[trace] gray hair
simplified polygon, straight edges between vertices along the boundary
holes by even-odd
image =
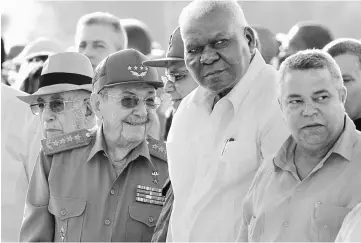
[[[117,49],[119,50],[126,49],[128,44],[128,40],[126,32],[124,27],[121,23],[120,19],[113,15],[109,13],[99,12],[93,12],[95,13],[90,13],[82,16],[78,21],[77,26],[77,34],[80,27],[96,24],[108,25],[112,27],[114,31],[118,36],[119,41],[117,44]]]
[[[224,17],[233,18],[236,23],[241,27],[249,26],[247,22],[242,9],[240,5],[238,4],[236,0],[221,0],[223,1],[215,0],[206,0],[208,1],[200,0],[195,0],[187,5],[182,11],[178,20],[182,31],[185,24],[189,21],[200,19],[204,17],[204,16],[217,10],[225,10],[230,14]]]
[[[327,53],[321,50],[315,49],[311,49],[313,50],[308,50],[300,51],[292,55],[285,59],[285,60],[281,65],[279,70],[280,78],[279,87],[283,83],[285,76],[289,71],[296,70],[326,69],[327,68],[330,73],[332,78],[333,78],[333,82],[337,90],[339,90],[345,87],[343,83],[341,72],[339,67],[333,58]]]
[[[330,54],[332,57],[336,57],[340,55],[347,54],[351,54],[357,56],[359,60],[360,67],[361,69],[361,41],[355,40],[357,39],[347,38],[340,38],[331,42],[324,47],[323,50]]]

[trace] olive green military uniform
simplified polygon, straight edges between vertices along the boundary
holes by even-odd
[[[20,241],[96,241],[100,242],[121,241],[150,241],[164,201],[161,191],[162,186],[168,176],[165,147],[163,142],[150,138],[143,142],[128,155],[123,167],[116,170],[120,173],[118,177],[112,163],[107,157],[103,135],[101,127],[95,132],[91,133],[87,130],[81,130],[52,139],[42,140],[43,148],[40,154],[31,179],[28,191],[23,222],[20,233]]]

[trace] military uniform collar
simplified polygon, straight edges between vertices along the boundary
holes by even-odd
[[[166,160],[166,151],[165,147],[163,143],[155,139],[150,136],[149,135],[147,141],[144,141],[130,152],[126,157],[125,160],[126,163],[135,160],[137,157],[142,156],[146,158],[152,165],[154,168],[154,165],[151,160],[150,155]],[[96,132],[95,141],[93,147],[90,152],[88,157],[87,162],[91,160],[94,156],[96,154],[101,151],[104,153],[104,156],[108,157],[106,153],[106,148],[104,136],[103,131],[103,124],[100,124]]]

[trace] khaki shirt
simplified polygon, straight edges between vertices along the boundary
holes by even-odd
[[[105,242],[116,241],[150,241],[164,201],[160,191],[168,175],[167,166],[164,160],[165,156],[165,151],[157,141],[144,142],[128,154],[123,170],[118,177],[106,153],[102,129],[100,128],[94,136],[82,130],[45,141],[41,151],[31,179],[28,191],[23,222],[20,233],[20,241],[66,241],[70,242],[89,241]],[[58,152],[50,156],[45,154],[49,149]],[[62,149],[68,142],[73,149]],[[158,152],[162,152],[164,156],[160,156]]]
[[[238,241],[296,241],[300,242],[313,241],[334,241],[345,217],[353,207],[361,201],[361,133],[355,130],[355,126],[347,115],[345,121],[345,129],[338,140],[325,157],[311,172],[308,176],[301,181],[298,176],[293,160],[295,143],[292,137],[287,140],[274,159],[266,161],[258,171],[244,202],[243,220]]]

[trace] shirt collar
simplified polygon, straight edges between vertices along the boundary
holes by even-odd
[[[88,157],[87,162],[91,160],[94,156],[96,154],[101,151],[103,151],[105,156],[107,156],[106,153],[106,148],[105,141],[103,133],[103,124],[100,124],[96,132],[96,135],[94,144],[90,152]],[[137,157],[142,156],[148,159],[149,162],[154,166],[151,161],[151,160],[148,147],[146,141],[143,141],[142,143],[132,150],[130,152],[126,157],[125,159],[126,163],[136,159]]]
[[[357,134],[355,125],[354,124],[347,114],[345,114],[345,120],[344,118],[345,124],[344,129],[340,137],[333,147],[332,149],[334,153],[336,153],[340,155],[350,162],[352,158],[353,153],[353,149],[357,141],[356,134]]]
[[[357,134],[355,126],[351,119],[345,114],[344,124],[344,128],[339,138],[331,149],[332,153],[336,153],[343,157],[350,162],[352,158],[353,152],[353,147],[357,141],[356,134]],[[274,166],[275,170],[278,168],[285,170],[288,168],[290,163],[294,164],[293,163],[294,150],[296,145],[296,143],[292,136],[289,137],[282,146],[273,161]]]

